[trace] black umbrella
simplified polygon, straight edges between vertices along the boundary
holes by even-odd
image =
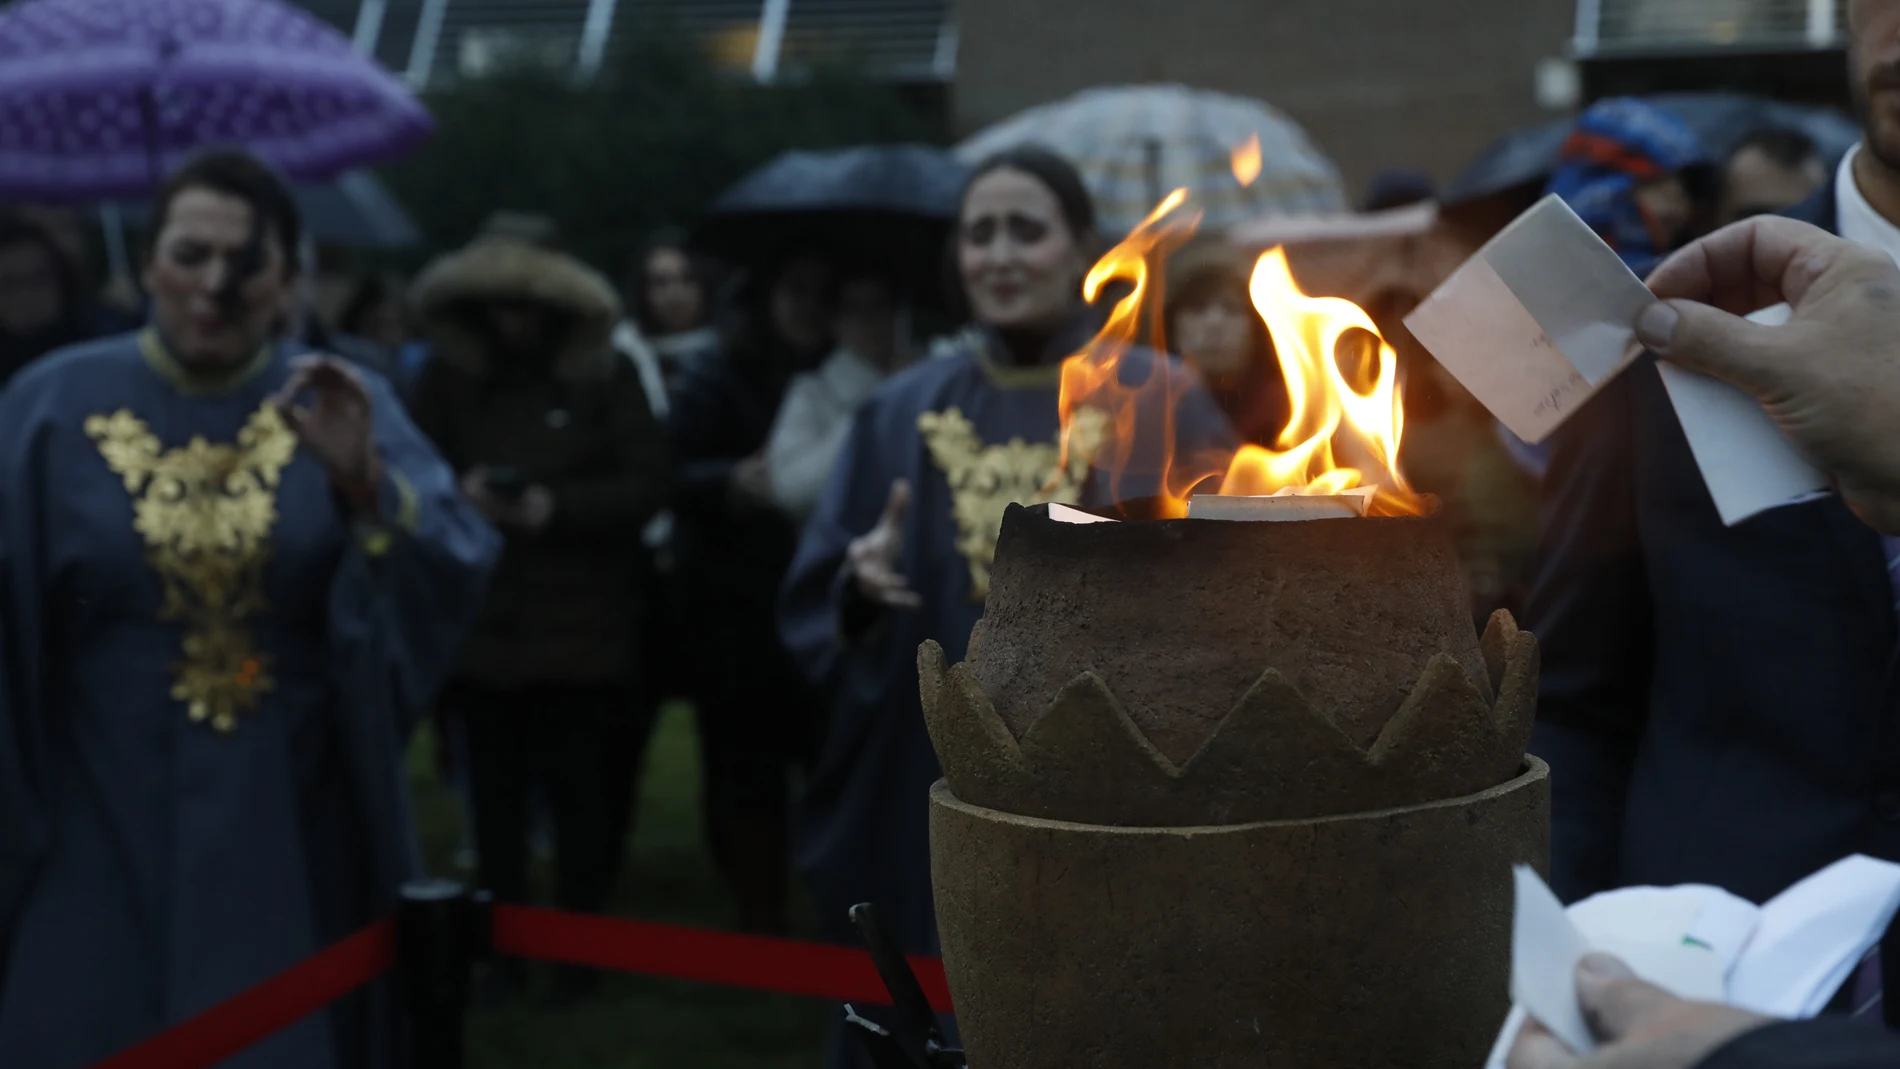
[[[695,245],[740,267],[760,267],[803,251],[818,250],[857,261],[921,295],[934,289],[944,248],[968,169],[946,151],[921,144],[859,146],[840,150],[784,153],[721,194],[693,235]]]
[[[1662,93],[1644,98],[1673,112],[1695,131],[1709,159],[1721,162],[1749,134],[1768,127],[1791,127],[1810,135],[1830,163],[1836,162],[1861,136],[1856,124],[1833,110],[1794,105],[1742,93]],[[1544,185],[1556,164],[1558,151],[1575,122],[1572,118],[1514,131],[1493,143],[1454,182],[1442,200],[1453,207],[1512,191],[1532,196]]]
[[[399,201],[370,172],[350,172],[330,184],[297,186],[294,190],[306,232],[317,242],[359,247],[400,248],[419,244],[423,235]],[[126,221],[143,226],[149,219],[149,204],[139,202],[120,205]]]

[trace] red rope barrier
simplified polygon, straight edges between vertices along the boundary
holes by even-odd
[[[219,1063],[344,996],[393,967],[395,956],[394,921],[384,918],[298,964],[164,1032],[127,1049],[97,1065],[94,1069],[202,1069]]]
[[[866,951],[827,944],[708,931],[497,903],[493,908],[493,945],[496,953],[634,973],[860,1004],[888,1005],[891,998]],[[384,919],[216,1006],[97,1065],[93,1069],[207,1069],[339,999],[393,967],[395,960],[394,920]],[[951,1013],[950,995],[940,959],[913,956],[908,960],[933,1008]]]
[[[498,903],[493,908],[495,950],[499,953],[629,972],[854,1003],[888,1005],[891,999],[867,952],[835,945],[689,929],[606,917],[580,915]],[[934,1009],[952,1012],[947,982],[940,959],[914,956],[909,961]]]

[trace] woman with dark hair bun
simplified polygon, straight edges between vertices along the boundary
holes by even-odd
[[[954,241],[956,274],[975,323],[938,354],[894,375],[857,411],[839,461],[806,529],[782,597],[780,630],[799,663],[830,700],[827,732],[807,784],[796,830],[795,859],[813,891],[827,934],[841,942],[853,939],[846,912],[855,902],[875,902],[907,953],[937,952],[928,856],[927,791],[940,774],[920,709],[915,665],[919,643],[935,638],[951,662],[963,660],[971,630],[981,614],[1003,512],[1009,503],[1082,502],[1091,469],[1088,443],[1079,441],[1065,464],[1059,442],[1058,391],[1061,363],[1094,336],[1101,320],[1081,298],[1082,283],[1099,250],[1093,204],[1073,166],[1045,149],[1021,147],[979,164],[964,191]],[[834,1036],[833,1065],[853,1064]],[[1206,412],[1225,434],[1225,426],[1202,394]]]

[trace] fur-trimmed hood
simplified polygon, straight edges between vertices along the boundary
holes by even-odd
[[[538,244],[526,236],[495,229],[466,247],[432,262],[415,283],[414,300],[439,356],[473,374],[486,374],[491,363],[486,343],[458,313],[462,304],[484,300],[530,300],[573,315],[574,325],[552,366],[557,377],[571,381],[605,378],[616,357],[611,345],[611,333],[622,317],[621,303],[611,284],[600,274],[573,257]]]

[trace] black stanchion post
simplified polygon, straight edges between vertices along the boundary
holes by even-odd
[[[486,896],[471,895],[462,884],[440,878],[408,882],[403,888],[396,917],[397,977],[409,1063],[412,1069],[462,1069],[464,1062],[465,1013],[469,1002],[471,968],[475,959],[487,953],[490,932]]]

